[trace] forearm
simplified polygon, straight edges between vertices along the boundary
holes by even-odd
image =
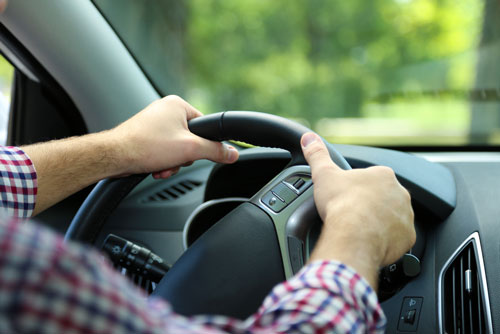
[[[38,190],[34,214],[35,215],[70,195],[102,179],[123,173],[124,160],[127,156],[119,151],[121,146],[114,143],[114,139],[108,131],[79,137],[75,137],[21,147],[31,159],[35,167],[37,174]]]
[[[198,137],[189,131],[187,123],[190,119],[201,116],[201,113],[179,97],[170,96],[154,102],[133,117],[113,129],[95,134],[27,146],[22,148],[31,158],[38,174],[38,193],[34,214],[38,213],[75,192],[101,179],[114,176],[144,173],[152,173],[157,178],[166,178],[171,176],[182,166],[199,159],[208,159],[221,163],[232,163],[238,159],[238,151],[232,147]]]

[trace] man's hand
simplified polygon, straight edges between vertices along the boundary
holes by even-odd
[[[154,178],[166,178],[176,173],[181,166],[189,165],[193,161],[200,159],[207,159],[222,163],[232,163],[238,159],[238,151],[231,146],[207,140],[192,134],[187,127],[187,121],[203,114],[178,96],[168,96],[153,103],[130,119],[113,129],[103,132],[27,146],[22,148],[30,157],[37,171],[38,191],[34,215],[40,212],[86,186],[105,178],[141,173],[153,173]]]
[[[321,259],[335,259],[353,267],[370,282],[373,288],[377,288],[379,267],[394,262],[413,246],[416,236],[413,221],[413,212],[408,191],[399,184],[391,168],[381,166],[345,171],[333,163],[325,145],[319,137],[311,132],[302,137],[301,143],[305,157],[311,168],[316,206],[324,224],[320,238],[311,256],[310,261]]]
[[[207,159],[222,163],[232,163],[238,159],[238,152],[234,147],[217,142],[210,141],[194,135],[189,130],[186,122],[203,114],[181,98],[176,96],[168,96],[154,102],[134,116],[109,132],[117,144],[122,140],[122,156],[124,160],[122,164],[126,168],[121,173],[126,174],[132,174],[148,172],[152,172],[155,178],[166,178],[178,171],[180,167],[200,159]]]

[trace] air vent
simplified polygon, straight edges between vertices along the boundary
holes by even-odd
[[[178,199],[183,196],[201,186],[202,184],[201,182],[190,180],[185,180],[178,183],[169,186],[151,195],[149,195],[141,200],[142,203],[163,202],[168,201],[172,201]]]
[[[440,275],[441,279],[441,310],[442,314],[441,325],[441,333],[457,333],[461,334],[474,333],[492,333],[491,318],[482,258],[478,234],[474,233],[469,239],[468,238],[448,261]]]

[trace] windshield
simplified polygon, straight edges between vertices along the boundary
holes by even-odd
[[[427,146],[500,145],[500,2],[493,0],[358,0],[340,1],[310,0],[306,1],[254,0],[223,1],[219,0],[160,1],[132,0],[94,0],[97,6],[107,18],[161,94],[178,94],[206,114],[226,110],[252,110],[272,113],[296,120],[315,130],[331,142],[388,146]]]

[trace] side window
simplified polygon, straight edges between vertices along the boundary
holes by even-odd
[[[5,145],[7,140],[7,134],[9,119],[9,112],[11,99],[12,85],[13,81],[14,69],[12,65],[2,56],[0,56],[0,145]]]
[[[43,66],[1,23],[0,25],[0,145],[10,145],[19,146],[87,133],[87,128],[79,110],[64,89]],[[61,202],[37,216],[37,220],[48,225],[54,229],[63,232],[90,190],[90,186]]]

